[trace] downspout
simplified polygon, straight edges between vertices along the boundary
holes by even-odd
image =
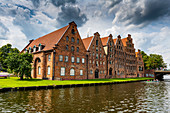
[[[55,72],[55,56],[56,52],[54,48],[53,55],[53,73],[52,80],[54,80]]]

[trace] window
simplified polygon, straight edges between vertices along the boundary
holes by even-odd
[[[51,61],[51,55],[49,53],[48,57],[48,61]]]
[[[41,73],[41,67],[39,65],[38,70],[38,75],[42,74]]]
[[[82,63],[85,63],[85,59],[83,57],[82,59]]]
[[[112,43],[110,41],[110,46],[112,46]]]
[[[95,55],[94,51],[93,53],[93,57]]]
[[[50,66],[48,66],[48,69],[47,74],[50,75]]]
[[[65,62],[68,62],[68,56],[65,56]]]
[[[68,45],[66,45],[66,50],[68,50]]]
[[[73,33],[71,34],[75,34],[75,30],[73,28],[71,32]]]
[[[67,35],[66,37],[66,41],[69,41],[69,37]]]
[[[63,76],[65,76],[65,67],[61,67],[60,75]]]
[[[101,52],[101,48],[100,46],[100,50]]]
[[[96,40],[96,46],[98,46],[98,40]]]
[[[105,62],[103,60],[103,65],[105,65]]]
[[[83,75],[83,70],[80,70],[80,75]]]
[[[93,48],[94,50],[94,46],[93,44]]]
[[[74,51],[74,46],[72,46],[71,49],[71,51]]]
[[[93,63],[94,65],[94,61],[93,59]]]
[[[90,65],[91,64],[91,60],[89,60]]]
[[[74,56],[71,57],[71,62],[74,63]]]
[[[98,47],[96,47],[96,51],[98,51]]]
[[[77,44],[79,44],[79,39],[77,39]]]
[[[96,59],[98,59],[98,53],[96,53]]]
[[[74,76],[75,75],[75,71],[72,67],[72,69],[70,69],[70,76]]]
[[[102,74],[102,71],[100,71],[100,74]]]
[[[39,45],[39,49],[37,50],[41,51],[41,42]]]
[[[34,52],[36,52],[36,46],[34,44],[33,51]]]
[[[94,71],[90,70],[90,74],[93,74],[93,72]]]
[[[31,53],[31,47],[29,47],[29,53]]]
[[[109,63],[112,64],[111,60]]]
[[[59,55],[59,61],[63,61],[63,56],[61,55]]]
[[[73,36],[71,39],[72,42],[75,42],[75,40]]]
[[[101,53],[100,52],[100,57],[102,57]]]
[[[77,52],[79,52],[79,47],[77,47]]]
[[[77,57],[77,63],[80,63],[80,59],[81,58]]]
[[[27,51],[27,49],[25,49],[25,54]]]
[[[103,71],[103,75],[105,72],[106,71]]]
[[[96,61],[96,66],[99,66],[98,61]]]
[[[100,61],[100,65],[102,65],[102,61]]]

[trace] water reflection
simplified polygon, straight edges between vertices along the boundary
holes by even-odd
[[[0,93],[0,112],[48,112],[55,113],[53,112],[62,113],[67,113],[90,112],[88,113],[97,112],[105,113],[110,112],[170,112],[170,99],[169,101],[170,95],[170,82],[147,83],[143,82],[139,82],[135,83],[130,83],[122,84],[108,85],[98,86],[84,87],[70,88],[60,89],[44,90],[22,91],[12,92]]]

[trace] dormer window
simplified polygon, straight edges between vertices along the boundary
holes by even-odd
[[[27,49],[25,49],[25,54],[27,51]]]
[[[33,51],[34,52],[36,52],[36,46],[34,44]]]
[[[42,47],[41,43],[40,42],[38,51],[41,51]]]
[[[31,47],[29,47],[29,53],[31,53]]]

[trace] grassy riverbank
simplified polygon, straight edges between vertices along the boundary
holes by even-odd
[[[28,80],[19,80],[19,78],[17,77],[9,77],[11,78],[3,79],[5,78],[0,78],[0,88],[15,87],[24,87],[37,86],[41,86],[56,85],[61,85],[76,84],[82,84],[97,83],[101,83],[116,82],[134,81],[146,80],[151,79],[153,78],[122,78],[106,79],[100,79],[84,80],[69,80],[59,81],[53,80],[55,81],[49,80],[34,79]]]

